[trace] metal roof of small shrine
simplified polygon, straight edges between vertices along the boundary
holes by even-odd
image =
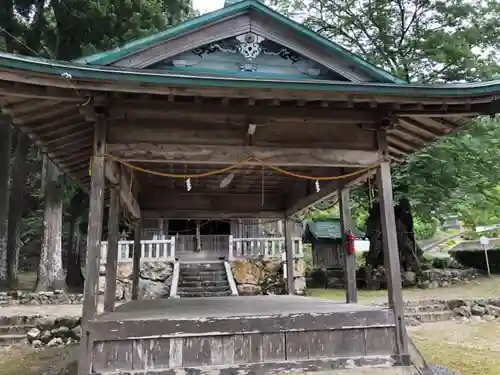
[[[306,229],[304,233],[304,240],[307,242],[311,242],[315,240],[338,240],[342,239],[341,225],[340,218],[332,218],[328,219],[321,219],[311,220],[306,222]],[[357,238],[365,238],[365,233],[355,226],[352,230]]]

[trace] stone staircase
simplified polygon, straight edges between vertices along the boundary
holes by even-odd
[[[231,288],[229,283],[224,265],[221,261],[220,263],[188,263],[180,264],[179,281],[177,292],[177,295],[182,298],[189,297],[206,297],[231,296]]]
[[[427,299],[423,300],[413,300],[405,301],[405,318],[408,325],[417,325],[421,323],[447,321],[453,319],[455,315],[446,300],[432,299]],[[387,307],[387,302],[382,304],[377,305]]]
[[[3,347],[22,343],[26,339],[26,335],[28,331],[34,327],[38,318],[36,316],[32,317],[22,316],[0,316],[0,347]]]
[[[407,301],[405,304],[405,316],[409,322],[416,322],[420,323],[435,322],[451,320],[454,316],[453,311],[448,307],[447,301],[432,299],[428,299],[426,300],[421,300]]]

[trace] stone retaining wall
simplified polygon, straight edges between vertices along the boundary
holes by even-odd
[[[141,267],[139,283],[139,298],[144,300],[166,298],[169,296],[172,279],[173,269],[173,264],[170,262],[141,262]],[[122,300],[127,301],[131,300],[133,263],[119,263],[117,271],[116,301]],[[101,267],[99,282],[99,295],[104,294],[105,286],[105,279],[106,271],[105,267]]]
[[[456,299],[447,301],[448,306],[453,312],[456,317],[470,319],[479,319],[479,318],[490,321],[500,318],[500,298],[491,298],[487,299]]]
[[[55,347],[74,344],[79,342],[81,337],[81,318],[75,317],[60,317],[56,318],[51,316],[45,316],[36,318],[34,323],[35,327],[29,330],[27,334],[27,342],[36,348],[44,346],[51,347]]]
[[[405,287],[418,287],[424,289],[432,289],[442,287],[446,287],[453,284],[465,284],[475,279],[478,275],[478,271],[470,268],[466,269],[443,269],[434,268],[423,271],[419,274],[410,271],[406,272],[402,272],[402,285]],[[377,269],[369,269],[368,267],[364,269],[365,277],[366,287],[371,290],[386,288],[385,270],[381,267]]]
[[[81,304],[83,301],[83,294],[68,294],[61,290],[57,291],[43,292],[34,293],[36,292],[13,291],[7,292],[0,292],[0,306],[13,305],[36,305],[59,304]]]
[[[231,267],[238,291],[239,295],[269,295],[286,294],[285,281],[283,277],[283,262],[279,259],[256,259],[235,260],[231,262]],[[295,292],[300,295],[305,294],[306,285],[305,284],[305,263],[303,259],[295,259],[294,264],[294,278]]]

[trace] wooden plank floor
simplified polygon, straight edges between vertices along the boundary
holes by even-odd
[[[381,307],[348,304],[310,297],[292,296],[242,296],[236,297],[186,298],[129,302],[117,307],[115,312],[100,315],[87,326],[93,345],[93,368],[95,373],[119,374],[129,371],[150,371],[155,374],[168,375],[186,373],[201,374],[210,369],[210,374],[278,374],[300,370],[319,371],[357,367],[384,366],[388,368],[395,365],[395,324],[393,312]]]
[[[115,312],[100,315],[97,319],[101,321],[147,319],[196,319],[214,317],[222,318],[227,317],[246,317],[251,316],[286,315],[320,313],[350,313],[365,311],[372,311],[383,310],[379,307],[341,303],[324,299],[299,296],[283,296],[249,296],[227,297],[184,298],[138,301],[132,301],[117,307]]]

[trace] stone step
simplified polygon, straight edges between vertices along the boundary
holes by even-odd
[[[228,284],[221,286],[201,287],[187,287],[189,288],[183,287],[179,287],[178,291],[181,293],[183,292],[194,293],[215,292],[214,293],[230,291],[230,286]]]
[[[406,317],[410,319],[414,319],[423,323],[431,322],[435,322],[451,320],[454,316],[454,313],[451,311],[442,311],[438,312],[434,312],[416,313],[411,313],[405,314],[405,318]]]
[[[179,280],[184,281],[223,281],[227,280],[227,275],[223,274],[204,274],[198,275],[190,274],[188,275],[181,275],[179,276]]]
[[[230,291],[226,291],[224,292],[178,292],[179,297],[183,298],[196,297],[214,297],[231,296],[231,292]]]
[[[3,326],[0,326],[0,335],[11,334],[26,334],[31,328],[36,327],[33,325],[7,325]]]
[[[197,287],[204,287],[223,286],[227,286],[228,284],[227,278],[226,280],[204,280],[188,281],[184,279],[180,281],[178,286],[181,287],[187,288],[192,287],[196,288]]]
[[[208,263],[204,264],[194,263],[187,263],[181,265],[181,269],[190,269],[211,270],[219,270],[224,271],[225,267],[223,263]]]
[[[210,270],[190,269],[181,269],[180,271],[180,275],[183,276],[205,276],[203,275],[212,276],[214,275],[219,276],[226,276],[226,274],[225,270]]]
[[[404,301],[404,306],[407,307],[425,306],[430,305],[442,305],[447,306],[448,304],[446,300],[436,299],[424,299],[420,300],[408,300]],[[388,307],[388,302],[383,302],[385,303],[377,303],[374,305]]]
[[[434,305],[429,305],[409,306],[405,306],[405,313],[416,313],[433,312],[437,312],[448,311],[449,309],[447,305],[441,304],[438,304]]]
[[[225,275],[180,275],[179,278],[180,281],[185,281],[189,282],[194,281],[226,281],[227,279],[227,275],[223,274]]]
[[[6,334],[0,335],[0,346],[6,346],[21,343],[22,341],[26,339],[26,334],[21,334],[17,333],[19,334]]]

